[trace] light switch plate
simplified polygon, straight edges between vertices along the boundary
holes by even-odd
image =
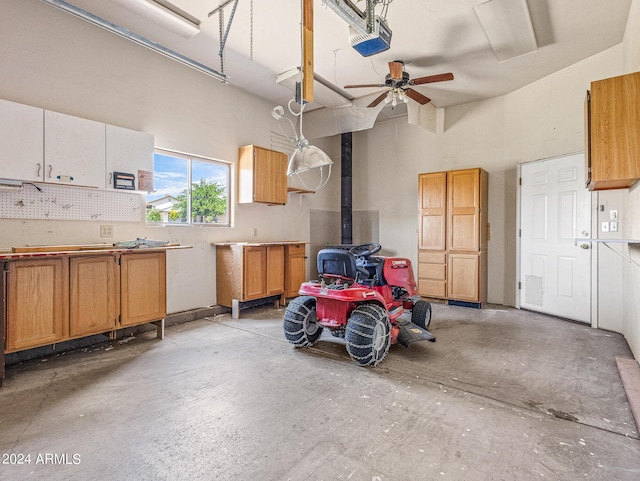
[[[616,210],[610,210],[610,220],[618,220],[618,211]]]

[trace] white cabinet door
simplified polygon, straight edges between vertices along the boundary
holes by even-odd
[[[16,103],[0,99],[0,178],[16,179],[37,181],[42,180],[43,170],[43,126],[44,118],[43,109]]]
[[[45,111],[45,121],[44,130],[45,134],[44,151],[45,168],[44,173],[44,181],[72,185],[99,187],[104,186],[105,150],[105,124],[98,122],[50,111]]]
[[[153,171],[154,141],[154,135],[110,125],[106,125],[106,176],[104,185],[108,188],[113,188],[113,172],[130,173],[136,175],[136,189],[138,186],[138,170]]]

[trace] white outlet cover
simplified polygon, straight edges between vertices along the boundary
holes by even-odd
[[[609,222],[602,222],[601,227],[601,231],[604,232],[609,232]]]
[[[610,224],[610,232],[617,232],[618,230],[618,222],[616,221],[611,221]]]

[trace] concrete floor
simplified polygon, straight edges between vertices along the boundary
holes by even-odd
[[[545,316],[506,308],[469,309],[434,304],[432,330],[438,342],[413,344],[409,349],[394,345],[379,368],[359,368],[349,360],[342,341],[325,333],[313,349],[296,349],[285,342],[281,329],[283,309],[259,308],[243,311],[239,321],[226,314],[168,328],[165,340],[157,341],[150,332],[124,342],[107,343],[87,349],[8,366],[6,383],[0,390],[0,480],[339,480],[392,481],[431,480],[454,481],[497,480],[640,480],[640,441],[616,367],[615,356],[632,357],[622,336]],[[30,463],[17,465],[9,453],[30,455]]]

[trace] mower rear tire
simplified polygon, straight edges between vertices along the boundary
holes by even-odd
[[[363,304],[354,310],[347,322],[345,337],[347,351],[353,361],[362,366],[376,366],[388,353],[390,345],[390,322],[386,310],[377,304]]]
[[[413,306],[411,318],[411,322],[415,324],[423,329],[428,330],[431,321],[432,309],[431,305],[429,302],[422,300],[418,300]]]
[[[288,305],[285,311],[283,322],[283,328],[285,336],[290,343],[298,347],[310,347],[317,341],[321,334],[323,329],[317,322],[316,309],[316,299],[311,296],[300,296],[293,299]]]

